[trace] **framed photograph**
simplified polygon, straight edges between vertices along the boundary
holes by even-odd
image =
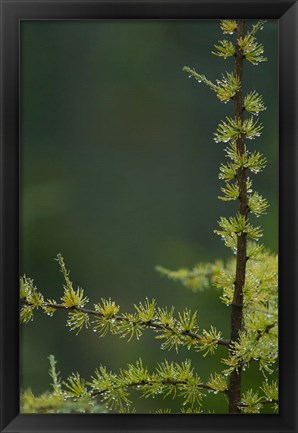
[[[127,432],[197,432],[218,431],[297,432],[297,149],[297,3],[292,1],[235,1],[152,2],[108,1],[1,1],[1,344],[1,432]]]

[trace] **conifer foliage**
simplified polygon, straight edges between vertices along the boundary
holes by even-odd
[[[266,109],[262,96],[253,89],[248,94],[243,95],[243,69],[246,61],[255,66],[265,61],[263,46],[257,41],[256,36],[266,22],[261,20],[246,31],[244,20],[221,20],[220,26],[223,33],[228,38],[217,42],[213,54],[223,59],[230,57],[235,59],[234,71],[224,73],[215,83],[188,66],[183,68],[190,77],[208,86],[216,95],[220,102],[234,104],[234,116],[226,118],[220,122],[214,135],[215,143],[224,143],[226,160],[219,168],[219,177],[223,182],[219,199],[238,203],[236,213],[229,217],[220,217],[216,232],[233,254],[228,261],[217,260],[213,263],[199,263],[192,269],[169,270],[159,266],[157,271],[196,293],[214,286],[221,290],[220,300],[231,309],[231,331],[229,336],[223,336],[221,331],[210,325],[209,329],[200,329],[197,312],[188,309],[175,313],[174,307],[159,307],[154,299],[135,304],[132,312],[121,312],[119,305],[112,299],[102,299],[91,307],[83,289],[75,288],[61,253],[56,258],[64,280],[64,285],[60,300],[48,299],[36,288],[32,279],[24,276],[20,279],[20,322],[27,323],[33,320],[35,311],[40,309],[51,318],[57,310],[65,310],[67,327],[77,335],[83,328],[91,329],[99,338],[112,334],[129,340],[141,338],[144,332],[153,332],[154,337],[161,341],[161,348],[178,350],[184,346],[205,356],[212,356],[220,344],[227,353],[222,360],[222,371],[210,373],[209,381],[201,381],[198,368],[187,359],[181,363],[163,361],[150,370],[142,359],[123,367],[117,372],[110,371],[103,365],[98,366],[90,378],[84,378],[76,371],[63,381],[56,369],[56,361],[53,355],[49,355],[52,390],[35,397],[30,390],[22,392],[21,404],[23,412],[51,413],[79,412],[83,413],[112,412],[128,413],[134,411],[133,399],[137,393],[140,397],[151,398],[157,396],[177,398],[181,403],[180,413],[203,413],[202,405],[206,392],[225,394],[227,402],[227,413],[261,413],[265,406],[273,411],[278,411],[278,383],[269,377],[277,371],[278,341],[278,256],[270,252],[258,241],[262,236],[262,228],[255,224],[255,219],[268,210],[268,201],[253,189],[253,177],[262,172],[267,162],[261,151],[251,148],[251,141],[261,136],[263,128],[257,116]],[[251,363],[257,363],[264,376],[264,380],[257,389],[243,389],[242,378]],[[165,412],[171,413],[171,408]]]

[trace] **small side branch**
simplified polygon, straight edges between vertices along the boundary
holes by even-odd
[[[205,336],[191,331],[180,329],[176,327],[161,322],[156,319],[153,319],[145,321],[138,318],[137,323],[140,327],[150,329],[157,331],[167,331],[171,332],[176,335],[180,336],[182,339],[186,339],[200,342],[205,341]],[[62,304],[51,302],[44,302],[39,306],[44,309],[63,310],[66,312],[77,311],[85,314],[92,317],[103,318],[107,318],[104,314],[99,311],[94,310],[90,309],[84,307],[76,306],[69,307]],[[108,321],[129,323],[130,319],[126,315],[120,314],[112,314],[108,319]],[[229,347],[230,343],[230,340],[218,338],[213,340],[212,343],[221,346]],[[24,299],[19,302],[23,306],[29,306],[33,307],[35,306]]]
[[[167,380],[143,380],[136,382],[128,382],[120,386],[119,385],[113,388],[115,390],[123,388],[135,388],[140,389],[146,386],[150,387],[156,385],[160,385],[168,387],[180,387],[182,388],[190,385],[189,381],[185,380],[165,379]],[[218,393],[219,391],[225,394],[229,391],[226,390],[220,391],[204,383],[200,383],[196,385],[197,388]],[[111,388],[106,388],[106,389],[98,391],[91,392],[91,397],[95,397],[99,395],[102,395],[108,392],[111,392]]]

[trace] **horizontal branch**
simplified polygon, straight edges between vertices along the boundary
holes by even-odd
[[[260,404],[265,405],[274,404],[278,404],[279,402],[279,400],[277,399],[269,399],[263,398],[265,399],[261,399],[254,405]],[[245,408],[245,407],[252,406],[246,403],[242,402],[237,406]]]
[[[177,333],[183,337],[187,337],[193,340],[201,341],[204,340],[204,336],[200,334],[185,330],[181,330],[177,331],[177,329],[167,324],[162,323],[157,320],[150,320],[146,321],[139,319],[138,324],[146,328],[158,330],[163,330],[172,331],[173,333]],[[51,308],[56,310],[73,311],[78,311],[88,315],[88,316],[101,317],[105,318],[105,315],[99,311],[93,310],[78,306],[72,306],[68,307],[63,304],[54,303],[50,302],[44,302],[39,306],[42,308]],[[129,318],[121,314],[115,314],[109,318],[119,322],[130,322]],[[213,342],[218,345],[228,347],[230,344],[230,340],[222,339],[214,339]],[[35,306],[24,299],[20,300],[21,305],[31,306],[33,307]]]
[[[186,380],[180,380],[168,379],[166,380],[144,380],[137,382],[126,383],[123,385],[112,388],[115,389],[119,389],[129,387],[136,388],[140,389],[140,387],[145,386],[149,386],[158,385],[183,387],[191,384]],[[221,391],[203,383],[199,383],[196,387],[200,389],[204,389],[218,393],[221,392],[227,394],[228,390]],[[100,391],[96,391],[91,393],[91,397],[95,397],[106,393],[111,391],[111,387]]]
[[[201,379],[194,370],[189,359],[180,363],[164,361],[156,365],[153,371],[149,372],[141,359],[137,360],[134,364],[128,364],[126,368],[122,369],[117,373],[107,370],[105,366],[101,365],[96,369],[89,380],[84,379],[79,373],[73,373],[65,380],[61,380],[55,368],[56,361],[52,355],[49,358],[51,365],[50,373],[52,380],[53,394],[54,400],[73,402],[78,404],[81,401],[94,407],[94,398],[98,397],[108,410],[113,410],[118,409],[123,413],[132,403],[130,396],[132,389],[140,392],[142,397],[146,398],[161,395],[165,398],[169,396],[173,398],[178,397],[182,399],[182,406],[187,410],[193,411],[201,405],[201,400],[205,395],[205,391],[228,394],[227,380],[223,375],[213,374],[207,383],[202,383]],[[51,400],[51,394],[48,399]]]

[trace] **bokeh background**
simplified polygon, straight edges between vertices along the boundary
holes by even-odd
[[[221,77],[221,73],[234,68],[233,59],[223,60],[211,54],[213,44],[223,37],[216,20],[160,21],[100,21],[22,21],[21,27],[21,272],[33,278],[37,286],[47,297],[59,299],[62,293],[62,276],[54,259],[58,252],[62,253],[75,284],[84,288],[92,303],[110,297],[120,304],[122,311],[132,311],[134,303],[154,297],[160,306],[175,305],[177,312],[186,307],[198,310],[200,327],[215,325],[228,339],[230,309],[221,303],[216,289],[194,294],[160,276],[154,269],[157,264],[170,268],[191,267],[197,262],[230,257],[230,252],[213,232],[220,216],[233,214],[236,206],[217,199],[222,185],[218,178],[219,165],[224,159],[223,145],[214,143],[213,134],[220,120],[233,113],[233,104],[221,104],[209,89],[188,78],[181,70],[184,65],[192,66],[212,80]],[[21,389],[30,387],[35,394],[49,389],[48,354],[54,354],[63,378],[75,370],[88,378],[100,363],[117,370],[141,356],[150,369],[164,359],[180,361],[190,357],[203,380],[207,380],[210,372],[222,369],[220,359],[225,356],[227,349],[220,347],[214,357],[192,354],[184,347],[178,353],[162,351],[150,330],[138,341],[128,342],[110,335],[100,340],[91,330],[84,330],[77,336],[65,327],[65,313],[57,312],[52,319],[38,312],[33,323],[21,327]],[[268,158],[268,166],[260,176],[254,176],[256,190],[269,199],[270,207],[267,215],[257,221],[264,227],[264,243],[274,251],[278,248],[278,81],[277,55],[278,22],[270,19],[257,37],[264,44],[268,61],[256,67],[246,63],[244,73],[245,91],[256,90],[263,94],[268,109],[260,116],[265,128],[261,138],[249,143],[252,148],[261,150]],[[176,402],[159,399],[136,399],[137,412],[147,412],[166,407],[179,408]],[[204,406],[205,410],[226,411],[225,397],[208,395]],[[253,365],[246,376],[244,386],[252,385],[262,378]]]

